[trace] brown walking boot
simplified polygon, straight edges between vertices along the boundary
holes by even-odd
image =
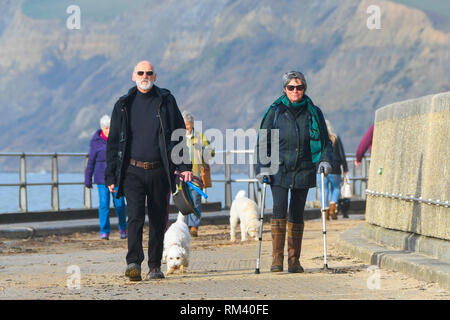
[[[337,216],[336,205],[334,202],[330,202],[330,206],[329,213],[330,214],[332,219],[335,220],[339,219],[338,218]]]
[[[330,220],[330,215],[329,217],[330,210],[331,209],[327,208],[325,210],[325,218],[326,220]]]
[[[190,233],[191,237],[198,237],[198,228],[197,228],[193,226],[191,226],[190,229]]]
[[[287,222],[288,242],[288,272],[293,273],[300,273],[305,272],[299,261],[300,258],[302,241],[304,228],[304,224],[302,224]]]
[[[272,265],[270,271],[273,272],[279,272],[283,271],[284,249],[286,233],[286,225],[287,219],[271,219],[272,248]]]

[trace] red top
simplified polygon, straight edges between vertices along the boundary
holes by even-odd
[[[372,124],[363,137],[358,147],[356,154],[356,160],[360,163],[362,159],[368,148],[371,153],[372,140],[373,138],[374,125]]]

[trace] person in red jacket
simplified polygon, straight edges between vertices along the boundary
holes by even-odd
[[[357,149],[356,155],[355,166],[357,167],[359,166],[364,155],[369,148],[369,152],[371,152],[372,142],[373,137],[374,125],[372,124],[363,137]]]

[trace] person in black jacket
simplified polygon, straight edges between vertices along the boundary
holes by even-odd
[[[175,192],[175,170],[180,171],[184,181],[192,181],[191,163],[171,159],[171,150],[179,143],[183,142],[182,137],[174,142],[171,138],[172,133],[178,129],[182,129],[185,136],[185,125],[175,99],[169,90],[160,88],[155,85],[156,74],[151,63],[147,61],[141,61],[136,66],[132,74],[132,79],[136,84],[127,94],[118,99],[112,111],[110,132],[107,143],[107,166],[105,170],[105,183],[111,192],[116,192],[116,198],[125,195],[127,201],[128,229],[128,252],[126,258],[127,266],[125,274],[131,281],[141,281],[141,264],[144,259],[142,243],[142,236],[145,219],[145,205],[147,200],[149,224],[148,259],[149,272],[147,277],[151,279],[165,278],[160,268],[161,264],[169,195],[169,191]],[[181,148],[180,159],[184,159]]]
[[[272,261],[271,272],[279,272],[283,270],[284,250],[286,231],[288,236],[288,272],[295,273],[304,272],[299,260],[304,227],[303,214],[309,188],[316,187],[316,163],[326,176],[331,168],[332,155],[331,146],[322,112],[305,93],[307,88],[306,80],[303,74],[297,71],[292,71],[284,74],[282,80],[284,93],[269,108],[263,118],[257,140],[258,178],[261,183],[265,180],[270,184],[273,198],[273,212],[271,222],[272,244]],[[279,130],[279,136],[276,140],[276,131],[272,133],[272,129]],[[288,198],[290,190],[290,202],[288,208]],[[279,160],[275,159],[277,151]]]
[[[333,129],[328,119],[326,121],[329,137],[332,143],[333,156],[333,160],[331,164],[332,170],[324,180],[325,189],[324,187],[325,209],[326,209],[325,214],[327,221],[330,215],[333,220],[337,220],[337,214],[336,205],[338,202],[340,194],[341,176],[342,174],[341,165],[344,172],[344,176],[348,174],[348,167],[344,149],[341,140],[338,135],[334,133]],[[320,191],[322,187],[319,175],[318,174],[317,180]]]

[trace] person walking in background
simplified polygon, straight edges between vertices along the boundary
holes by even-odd
[[[297,71],[292,71],[284,74],[282,78],[283,94],[269,108],[262,120],[257,142],[257,177],[261,183],[265,180],[270,184],[273,198],[273,212],[271,222],[272,246],[272,265],[270,271],[275,272],[283,271],[284,250],[286,231],[288,236],[288,272],[294,273],[305,272],[299,261],[304,228],[304,221],[303,216],[308,190],[316,186],[316,163],[319,163],[319,168],[326,175],[331,171],[332,153],[331,144],[322,112],[305,93],[307,88],[306,80],[303,74]],[[270,133],[272,129],[279,129],[279,164],[262,164],[260,157],[268,155],[272,148],[271,143],[272,139],[263,134],[264,130]],[[275,165],[278,169],[276,173],[269,171]],[[289,190],[291,195],[288,211],[288,198]]]
[[[374,124],[372,124],[366,132],[363,137],[357,149],[356,154],[355,166],[358,167],[360,164],[364,155],[369,148],[369,152],[371,152],[374,128]]]
[[[333,220],[337,220],[337,211],[336,206],[338,202],[340,194],[341,178],[342,173],[341,166],[343,170],[344,175],[348,175],[348,167],[344,149],[340,138],[334,131],[330,122],[326,119],[326,123],[328,131],[328,135],[332,144],[333,156],[333,160],[331,163],[331,171],[324,179],[324,190],[325,216],[328,221],[330,215]],[[319,190],[323,189],[322,188],[320,176],[321,175],[317,174],[317,179]]]
[[[85,186],[88,188],[92,188],[92,175],[94,178],[94,183],[97,184],[99,196],[99,212],[100,234],[100,239],[108,240],[111,231],[109,215],[110,207],[110,191],[105,185],[105,180],[104,176],[106,165],[106,147],[110,129],[110,118],[108,115],[104,115],[100,120],[100,129],[95,132],[90,142],[90,148],[88,161],[85,173]],[[118,224],[120,236],[121,239],[125,239],[127,235],[126,208],[124,197],[117,198],[113,197],[113,202],[115,207],[115,211],[118,218]]]
[[[146,279],[159,279],[164,278],[161,268],[164,235],[166,228],[168,197],[169,192],[175,192],[175,170],[179,171],[183,180],[192,181],[191,164],[184,161],[182,149],[179,155],[181,160],[171,158],[171,151],[179,143],[183,143],[182,136],[177,140],[172,140],[172,133],[178,129],[185,130],[184,121],[175,99],[169,90],[155,86],[156,74],[153,65],[147,61],[141,61],[135,67],[130,78],[136,83],[126,94],[118,99],[112,111],[110,135],[107,144],[107,166],[105,172],[105,181],[110,191],[116,190],[116,197],[120,197],[125,194],[127,201],[128,229],[128,251],[126,257],[127,267],[124,274],[132,281],[141,281],[141,264],[144,260],[143,243],[143,231],[147,203],[149,224],[148,255],[148,263],[149,271]]]
[[[204,188],[212,186],[204,183],[211,180],[209,166],[207,162],[211,157],[214,157],[214,151],[211,147],[209,142],[203,133],[194,129],[194,117],[189,111],[183,111],[182,115],[185,123],[186,129],[187,144],[192,165],[192,171],[194,176],[201,177],[203,172],[203,178],[206,174],[206,178],[203,180]],[[190,230],[190,236],[197,237],[201,218],[192,213],[186,216],[186,222]],[[201,212],[201,195],[192,188],[191,194],[197,209]],[[193,183],[199,186],[194,179]]]

